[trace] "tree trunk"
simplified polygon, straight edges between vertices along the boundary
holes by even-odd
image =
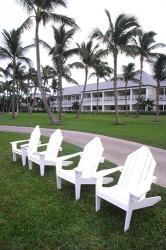
[[[62,123],[62,70],[61,59],[59,59],[59,64],[58,62],[59,66],[58,64],[59,68],[58,80],[59,86],[59,108],[58,115],[59,123]]]
[[[55,117],[53,116],[52,112],[51,112],[47,102],[46,96],[42,86],[41,72],[40,69],[40,58],[39,41],[38,33],[39,29],[39,22],[40,21],[36,20],[36,26],[35,37],[36,53],[37,69],[37,74],[38,84],[42,99],[44,106],[50,120],[51,124],[55,124],[54,125],[59,123],[59,120]]]
[[[127,102],[127,91],[128,79],[125,84],[125,101],[126,113],[126,117],[128,115],[128,111]]]
[[[160,121],[159,116],[159,92],[160,86],[160,82],[158,79],[156,89],[156,120],[157,122]]]
[[[140,72],[139,87],[138,100],[138,104],[136,113],[136,117],[140,116],[139,115],[140,107],[141,91],[142,83],[142,79],[143,65],[143,61],[144,59],[141,55],[140,60]]]
[[[117,53],[114,53],[114,93],[115,109],[115,116],[116,120],[115,124],[118,125],[122,124],[121,123],[121,122],[118,109],[118,105],[117,90]]]
[[[16,106],[16,111],[18,115],[19,112],[19,90],[18,81],[17,83],[17,93]]]
[[[82,93],[82,97],[80,105],[79,110],[77,114],[77,118],[81,117],[80,116],[81,110],[82,110],[82,106],[84,98],[84,96],[86,88],[87,81],[88,75],[88,69],[86,66],[85,71],[85,77],[84,88]]]
[[[99,104],[98,106],[99,100],[99,92],[98,94],[99,90],[99,77],[97,77],[97,99],[96,112],[97,114],[99,111]]]
[[[13,59],[13,77],[12,92],[12,99],[11,103],[12,107],[12,119],[15,119],[15,77],[16,65],[15,56]]]

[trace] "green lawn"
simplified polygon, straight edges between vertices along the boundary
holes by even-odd
[[[20,158],[16,163],[12,162],[10,141],[28,138],[27,135],[23,135],[12,133],[0,133],[0,152],[1,156],[0,167],[0,174],[1,178],[0,185],[0,250],[46,250],[65,249],[69,250],[78,249],[86,250],[91,249],[97,250],[102,249],[115,250],[113,249],[142,250],[164,250],[166,245],[166,240],[165,236],[166,228],[166,196],[165,189],[154,185],[151,191],[151,195],[161,195],[162,199],[156,206],[133,212],[130,229],[128,233],[124,233],[123,229],[125,214],[122,210],[106,202],[102,201],[102,205],[101,209],[97,214],[95,211],[95,187],[83,186],[80,201],[75,202],[74,195],[74,185],[65,182],[61,191],[57,191],[56,187],[54,171],[52,167],[46,169],[46,173],[44,177],[39,177],[39,169],[36,165],[30,172],[27,167],[22,167]],[[76,152],[79,150],[75,145],[63,144],[63,154],[67,154]],[[103,168],[112,167],[111,163],[105,162]],[[47,125],[43,123],[43,126]]]
[[[65,114],[63,120],[63,125],[58,127],[63,129],[79,131],[89,132],[106,135],[113,137],[134,141],[149,145],[154,146],[161,148],[166,149],[166,115],[161,115],[161,122],[154,122],[154,116],[146,115],[139,116],[139,118],[135,118],[133,114],[127,117],[125,115],[121,115],[121,120],[122,118],[123,125],[120,126],[114,125],[114,114],[101,114],[97,115],[93,114],[82,114],[78,120],[74,114]],[[3,125],[31,126],[38,124],[42,127],[56,127],[49,124],[48,118],[46,114],[35,114],[35,113],[30,116],[26,113],[22,114],[14,120],[11,119],[11,116],[7,115],[0,115],[0,124]]]

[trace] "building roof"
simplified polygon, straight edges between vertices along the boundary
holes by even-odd
[[[83,90],[84,85],[79,85],[81,86],[77,86],[67,87],[63,89],[63,95],[70,95],[75,94],[79,94],[84,91]],[[147,73],[143,71],[142,78],[142,86],[151,86],[155,87],[156,85],[155,81],[150,74]],[[113,89],[113,81],[106,81],[104,82],[100,82],[99,86],[99,90],[109,90]],[[87,84],[86,88],[86,92],[91,92],[96,91],[96,83],[91,83],[93,84]],[[117,88],[119,89],[123,89],[125,86],[125,84],[123,80],[118,80],[117,83]],[[134,87],[138,87],[139,84],[134,82],[135,81],[129,81],[128,84],[128,88]],[[139,80],[139,75],[140,75],[139,71],[138,71],[135,78]],[[162,81],[164,82],[161,82],[161,86],[166,86],[166,81]],[[120,74],[119,76],[121,76]]]

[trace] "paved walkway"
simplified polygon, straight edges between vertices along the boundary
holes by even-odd
[[[123,165],[127,155],[142,146],[142,144],[137,143],[123,140],[110,137],[106,136],[100,135],[101,140],[104,146],[104,158],[118,165]],[[166,187],[166,150],[150,147],[151,150],[157,163],[157,166],[155,170],[155,174],[158,178],[157,184],[161,186]],[[72,131],[62,130],[64,138],[65,141],[82,147],[90,140],[96,136],[100,136],[95,134],[87,133]],[[23,133],[30,133],[33,129],[29,127],[6,126],[0,126],[0,131],[14,132]],[[42,135],[46,136],[50,136],[50,134],[55,130],[53,129],[49,129],[43,128],[42,130],[41,128]]]

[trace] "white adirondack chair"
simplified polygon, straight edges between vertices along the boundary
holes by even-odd
[[[21,155],[22,159],[22,163],[24,167],[26,165],[26,161],[27,155],[29,150],[33,152],[36,152],[37,150],[37,148],[40,143],[40,137],[41,135],[39,125],[37,125],[33,130],[31,134],[30,139],[26,140],[22,140],[18,141],[10,142],[12,146],[13,160],[14,161],[16,161],[16,157],[17,155]],[[23,143],[25,143],[26,141],[26,144],[22,144],[19,149],[18,147],[18,144]]]
[[[97,172],[97,168],[100,162],[104,162],[104,158],[102,157],[104,149],[102,144],[100,140],[100,138],[96,137],[94,139],[90,141],[87,145],[85,145],[83,152],[81,152],[74,154],[60,157],[58,160],[56,168],[57,184],[57,189],[61,189],[61,185],[62,179],[63,179],[72,183],[75,185],[75,196],[76,200],[80,199],[80,195],[81,187],[82,184],[96,184],[96,179],[93,175]],[[77,167],[71,170],[67,170],[62,168],[63,162],[71,158],[78,156],[79,154],[80,156],[80,160]],[[107,178],[104,178],[104,183],[110,183],[113,179],[109,177],[105,177]]]
[[[156,163],[148,147],[143,146],[137,150],[129,155],[126,160],[124,166],[116,167],[111,170],[103,170],[103,173],[96,174],[97,179],[96,190],[96,211],[100,210],[101,198],[117,206],[126,211],[126,216],[124,230],[126,232],[129,228],[132,212],[134,210],[147,207],[152,206],[156,203],[161,200],[161,196],[146,198],[146,193],[150,190],[152,182],[156,182],[157,178],[153,174],[156,164]],[[102,187],[102,174],[109,174],[117,171],[122,171],[117,185],[110,187]],[[101,178],[98,178],[100,174]]]
[[[28,157],[29,167],[30,171],[32,168],[32,164],[33,162],[39,165],[40,167],[40,175],[43,176],[44,176],[45,165],[46,166],[56,166],[56,162],[58,157],[58,153],[62,150],[61,145],[63,138],[62,134],[60,129],[57,129],[50,137],[49,142],[46,144],[42,144],[39,146],[47,146],[46,151],[40,152],[36,152],[34,153],[30,151],[28,153]],[[69,164],[69,162],[68,161],[66,165]],[[70,163],[71,164],[71,161]]]

